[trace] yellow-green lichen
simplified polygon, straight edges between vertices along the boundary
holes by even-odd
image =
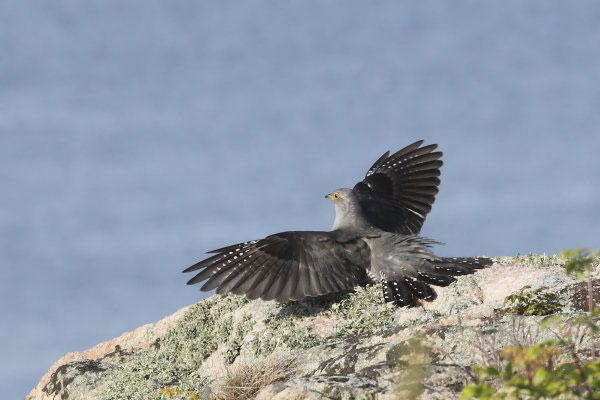
[[[284,350],[292,350],[309,348],[319,344],[323,343],[325,339],[310,332],[309,327],[304,324],[298,327],[298,320],[301,318],[288,314],[286,315],[273,315],[269,317],[264,321],[265,327],[263,331],[256,333],[251,342],[251,345],[255,356],[266,355],[270,354],[277,348]]]
[[[427,365],[434,361],[434,354],[432,349],[417,338],[412,338],[393,345],[387,350],[386,359],[389,364],[397,374],[393,386],[393,391],[397,398],[405,398],[416,399],[423,393],[425,388],[424,383],[426,376]]]
[[[502,264],[515,264],[525,266],[533,266],[546,267],[557,266],[561,267],[565,265],[565,261],[563,257],[559,254],[550,255],[544,254],[529,253],[525,255],[518,255],[515,257],[507,257],[503,256],[495,258],[495,261]]]
[[[395,308],[391,303],[385,303],[379,285],[363,287],[357,288],[355,292],[350,295],[331,305],[330,312],[335,314],[344,320],[336,327],[335,336],[339,338],[346,337],[355,334],[370,332],[377,329],[391,326]]]
[[[276,348],[290,350],[303,349],[326,343],[333,340],[338,340],[349,336],[373,331],[377,329],[390,326],[393,318],[394,308],[391,304],[384,302],[378,286],[357,287],[354,292],[310,299],[302,302],[291,302],[281,306],[278,311],[268,316],[264,323],[266,328],[254,336],[252,343],[255,355],[264,355],[273,352]],[[326,334],[317,334],[312,330],[317,320],[321,323],[327,321],[336,325]]]
[[[227,350],[225,351],[224,358],[226,363],[229,364],[233,363],[240,353],[242,347],[244,343],[246,335],[251,331],[255,323],[251,317],[247,315],[243,317],[241,322],[234,327],[233,333],[230,337],[227,344]]]
[[[108,385],[103,391],[103,398],[113,400],[138,399],[142,398],[148,400],[165,398],[165,393],[173,394],[172,398],[189,398],[193,395],[198,395],[207,383],[207,379],[199,374],[198,369],[204,359],[214,352],[219,345],[228,341],[233,330],[232,313],[247,302],[243,297],[231,295],[229,296],[214,296],[192,306],[175,326],[151,347],[134,353],[113,374]],[[166,393],[164,388],[170,388]]]

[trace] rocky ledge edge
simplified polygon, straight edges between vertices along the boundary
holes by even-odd
[[[402,398],[447,399],[458,398],[463,387],[475,378],[471,366],[486,364],[490,355],[507,345],[530,345],[548,339],[550,333],[538,325],[545,314],[580,315],[586,307],[586,285],[564,274],[564,262],[559,256],[533,255],[496,258],[494,265],[473,275],[461,277],[447,288],[437,288],[437,300],[412,309],[397,309],[383,302],[379,286],[358,288],[353,292],[282,304],[258,300],[249,302],[239,295],[214,296],[182,309],[156,323],[145,325],[85,351],[68,353],[55,363],[25,399],[38,400],[203,399],[392,399]],[[595,270],[593,280],[595,296],[600,292],[600,271]],[[515,302],[506,302],[506,297],[517,293]]]

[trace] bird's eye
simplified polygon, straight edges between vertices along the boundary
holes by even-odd
[[[339,192],[335,192],[333,195],[333,199],[337,199],[336,200],[340,198],[341,197]]]

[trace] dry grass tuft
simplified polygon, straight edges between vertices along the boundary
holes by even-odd
[[[476,336],[472,347],[477,351],[478,365],[489,365],[493,366],[499,370],[503,370],[503,363],[501,355],[503,348],[508,347],[519,347],[521,348],[530,347],[540,342],[540,329],[536,326],[526,325],[524,318],[512,317],[511,324],[507,329],[500,325],[497,332],[493,333],[480,334]]]
[[[277,355],[272,355],[268,357],[246,361],[242,360],[228,369],[224,378],[220,385],[213,390],[212,400],[244,400],[254,398],[260,390],[274,383],[286,380],[292,376],[296,368],[294,362],[290,358]]]

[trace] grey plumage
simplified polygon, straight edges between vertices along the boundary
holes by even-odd
[[[187,284],[204,282],[201,291],[216,289],[217,293],[229,292],[246,295],[248,299],[276,300],[281,302],[349,290],[358,285],[380,282],[385,300],[400,306],[415,306],[419,300],[431,301],[437,296],[430,285],[446,286],[454,282],[453,276],[469,274],[492,263],[488,258],[443,258],[435,256],[430,247],[438,242],[418,235],[438,191],[442,152],[434,152],[438,145],[421,146],[423,141],[418,141],[391,155],[387,152],[378,159],[368,171],[364,179],[352,189],[341,188],[326,196],[332,199],[335,209],[335,218],[332,231],[294,231],[278,233],[262,239],[237,244],[208,252],[216,254],[187,268],[184,272],[199,271]]]

